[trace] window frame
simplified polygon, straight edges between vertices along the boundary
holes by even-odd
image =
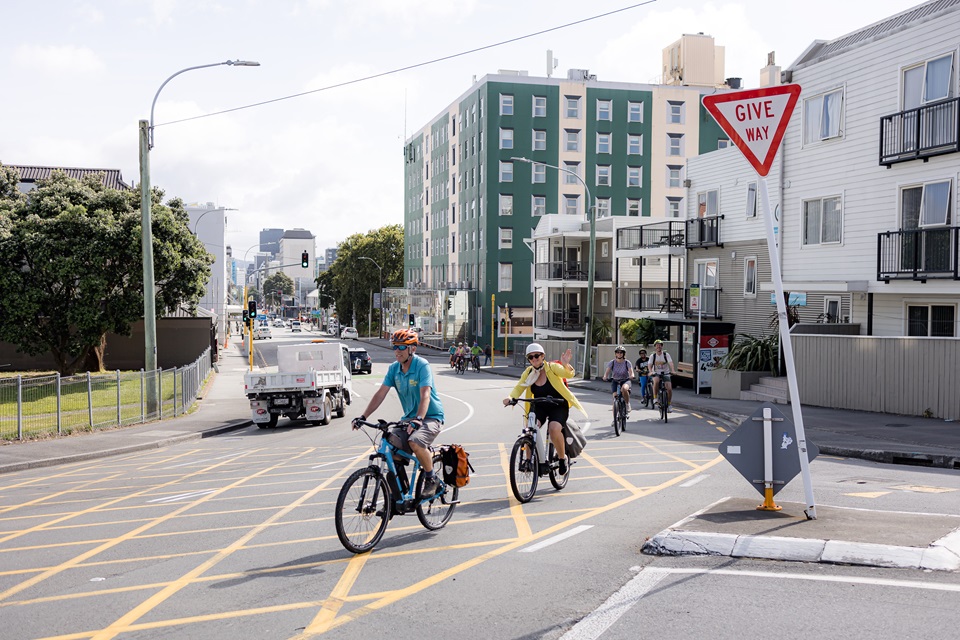
[[[932,301],[928,302],[918,301],[909,301],[904,304],[904,336],[929,337],[957,337],[957,322],[958,304],[946,304],[942,301]],[[951,328],[952,333],[949,335],[933,334],[933,320],[934,308],[938,307],[945,309],[949,308],[952,309],[953,320]],[[926,308],[927,312],[925,322],[926,334],[920,335],[912,332],[912,325],[915,321],[911,320],[910,315],[911,308]]]
[[[547,112],[548,104],[546,96],[542,96],[534,95],[532,98],[532,117],[536,118],[539,117],[547,117]],[[538,101],[542,101],[542,114],[537,112],[541,109],[538,105]]]
[[[745,217],[748,219],[753,219],[757,218],[758,208],[759,188],[759,183],[756,181],[748,181],[747,186],[745,208]],[[752,206],[751,203],[751,192],[752,194]]]
[[[546,196],[533,194],[531,197],[531,215],[534,217],[542,216],[546,214]],[[538,205],[537,201],[538,199],[542,200],[542,205]]]
[[[596,153],[599,154],[601,153],[608,154],[612,153],[612,134],[609,133],[597,132],[596,137]],[[606,146],[606,150],[602,150],[602,146]],[[606,140],[605,144],[602,140]]]
[[[720,203],[720,198],[719,187],[697,192],[697,206],[696,217],[701,218],[714,217],[719,215]],[[711,194],[713,194],[712,202],[714,206],[711,214]],[[701,211],[701,206],[704,209]]]
[[[757,298],[758,272],[757,256],[745,256],[743,263],[744,269],[743,293],[745,298]],[[751,270],[753,275],[752,282],[752,290],[750,286],[750,277]]]
[[[579,215],[579,209],[580,195],[563,194],[564,211],[564,215]],[[573,206],[573,210],[571,213],[571,203]]]
[[[601,198],[595,198],[594,203],[596,210],[596,218],[599,219],[609,217],[612,215],[612,207],[611,198],[607,197],[603,197]]]
[[[612,186],[612,177],[611,172],[612,168],[611,165],[601,165],[597,164],[595,168],[595,182],[596,186]]]
[[[545,151],[547,148],[547,130],[532,129],[532,150],[537,151]]]
[[[533,163],[531,171],[531,184],[546,184],[546,165],[539,163]]]
[[[801,247],[810,247],[828,245],[843,245],[843,213],[844,205],[842,195],[837,194],[803,199],[801,203],[801,231],[800,235]],[[825,225],[824,203],[829,200],[836,200],[838,204],[838,236],[836,240],[823,241]],[[809,241],[808,235],[808,203],[819,202],[818,217],[818,238],[816,242]]]
[[[681,125],[685,124],[685,101],[667,100],[667,107],[666,111],[667,119],[667,124],[674,124]]]
[[[576,185],[580,184],[580,180],[577,178],[581,177],[580,172],[581,162],[575,162],[563,161],[564,169],[568,170],[563,172],[564,175],[563,184]],[[570,173],[571,170],[577,177]]]
[[[613,121],[613,100],[609,99],[596,99],[596,121]],[[602,117],[604,112],[606,113],[606,117]]]
[[[511,194],[499,194],[499,216],[513,216],[514,200],[514,196]]]
[[[629,217],[641,217],[642,213],[642,199],[638,198],[627,198],[626,209],[626,215]],[[632,213],[635,209],[636,213]],[[635,203],[636,207],[633,206]]]
[[[513,271],[513,262],[498,262],[498,291],[512,291]]]
[[[512,161],[500,161],[499,166],[499,182],[504,183],[512,183],[514,175],[514,167]]]
[[[680,133],[667,133],[667,157],[684,157],[684,134]],[[673,153],[675,149],[677,153]]]
[[[513,249],[513,227],[498,227],[498,249]]]
[[[644,103],[641,101],[628,101],[627,116],[627,123],[643,123],[643,111]]]
[[[582,109],[582,96],[564,95],[564,117],[568,119],[581,119]],[[573,107],[571,110],[571,101],[573,103]],[[572,113],[575,115],[570,115]]]
[[[579,152],[581,143],[581,130],[577,129],[564,129],[564,143],[563,147],[565,152]],[[572,142],[572,148],[570,147]]]
[[[515,103],[513,94],[504,94],[502,93],[498,95],[500,100],[499,105],[499,116],[510,116],[514,115],[514,111]]]
[[[626,184],[627,188],[642,188],[642,166],[627,166],[627,175]],[[636,173],[635,183],[633,182],[632,173]]]
[[[501,127],[499,130],[499,149],[508,149],[512,150],[514,147],[514,130],[511,128],[507,128]]]
[[[804,99],[801,112],[802,122],[801,126],[802,146],[813,145],[830,140],[843,138],[843,133],[845,98],[845,86],[841,85]],[[839,94],[839,104],[837,108],[836,131],[834,132],[832,125],[832,120],[828,117],[827,122],[830,130],[824,135],[824,112],[828,110],[828,97]],[[816,135],[810,130],[810,120],[816,113]],[[810,107],[819,104],[815,111]]]
[[[643,134],[627,134],[627,155],[634,155],[643,156]]]

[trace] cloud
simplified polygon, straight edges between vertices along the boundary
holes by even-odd
[[[97,74],[105,69],[104,63],[96,53],[88,48],[69,45],[57,46],[52,45],[46,46],[25,44],[18,47],[15,51],[14,58],[16,65],[41,73],[71,76],[93,74]]]

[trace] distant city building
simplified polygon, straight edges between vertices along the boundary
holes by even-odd
[[[294,265],[282,267],[282,271],[294,281],[294,294],[300,306],[304,306],[306,301],[306,295],[315,288],[316,248],[314,235],[310,231],[299,229],[285,230],[279,241],[278,261],[282,265]],[[307,268],[300,267],[303,252],[307,252],[309,262]]]
[[[211,275],[206,285],[206,290],[198,305],[204,309],[217,315],[219,335],[226,335],[226,324],[227,320],[226,305],[228,301],[229,285],[230,280],[228,273],[230,266],[227,261],[225,236],[226,232],[226,209],[211,202],[186,204],[185,209],[188,215],[189,228],[204,245],[207,251],[214,256],[214,263],[210,265]]]
[[[280,245],[280,240],[284,233],[284,229],[274,228],[261,229],[259,234],[260,246],[259,251],[265,253],[275,256],[279,253]]]
[[[714,37],[701,33],[695,34],[686,34],[663,50],[663,67],[662,84],[670,86],[694,86],[720,88],[727,84],[724,78],[725,48],[714,44]],[[739,88],[738,84],[732,88]]]

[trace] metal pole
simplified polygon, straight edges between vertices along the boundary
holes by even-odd
[[[55,385],[56,393],[57,423],[57,431],[58,435],[62,435],[62,410],[61,387],[61,376],[59,372],[57,372]]]
[[[772,278],[776,294],[777,311],[779,320],[779,333],[786,365],[791,407],[796,431],[799,459],[807,507],[805,513],[808,519],[816,519],[816,510],[809,467],[809,457],[804,428],[793,351],[789,331],[787,310],[779,261],[779,251],[774,235],[773,222],[766,177],[759,181],[764,211],[768,249],[771,266]]]
[[[92,391],[92,387],[91,376],[90,371],[86,372],[87,381],[88,403],[88,417],[89,425],[92,429],[93,425],[93,412]]]
[[[496,313],[497,307],[495,301],[495,294],[491,294],[491,327],[490,350],[490,365],[491,367],[495,366],[495,348],[494,350],[495,342],[496,320]]]
[[[141,210],[143,277],[144,331],[145,356],[144,367],[147,371],[155,370],[157,365],[156,313],[151,210],[151,193],[149,159],[149,138],[151,130],[149,121],[139,120]],[[147,385],[147,412],[152,412],[157,400],[155,385]]]
[[[121,377],[120,370],[116,370],[117,403],[117,425],[122,427],[121,400]]]
[[[19,440],[23,440],[23,413],[22,390],[22,375],[17,374],[17,431]]]

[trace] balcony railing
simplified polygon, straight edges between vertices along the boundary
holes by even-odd
[[[540,280],[571,281],[588,282],[589,264],[585,261],[554,261],[556,262],[535,263],[535,279]],[[595,281],[612,281],[612,262],[608,261],[595,262]]]
[[[686,221],[687,225],[686,230],[686,245],[688,248],[717,246],[722,247],[723,243],[719,241],[720,235],[720,225],[723,215],[716,215],[707,217],[690,219]]]
[[[623,250],[668,247],[685,247],[685,234],[686,220],[673,220],[668,222],[651,224],[620,229],[617,232],[617,250]]]
[[[622,310],[645,311],[667,313],[682,313],[684,309],[684,289],[680,287],[671,287],[669,288],[618,288],[617,293],[617,308]]]
[[[895,163],[930,157],[960,151],[960,142],[958,138],[960,111],[958,104],[959,98],[952,98],[881,117],[879,164],[888,167]]]
[[[719,307],[721,289],[716,289],[700,288],[700,311],[690,309],[689,293],[689,289],[684,289],[684,314],[686,318],[696,319],[698,316],[704,319],[717,320],[723,319]]]
[[[924,281],[928,279],[958,279],[958,241],[960,241],[960,227],[939,227],[878,233],[877,276],[878,281],[888,281],[892,279],[910,279]]]
[[[535,312],[535,328],[540,329],[546,329],[558,331],[584,331],[584,324],[582,314],[576,310],[548,310]]]

